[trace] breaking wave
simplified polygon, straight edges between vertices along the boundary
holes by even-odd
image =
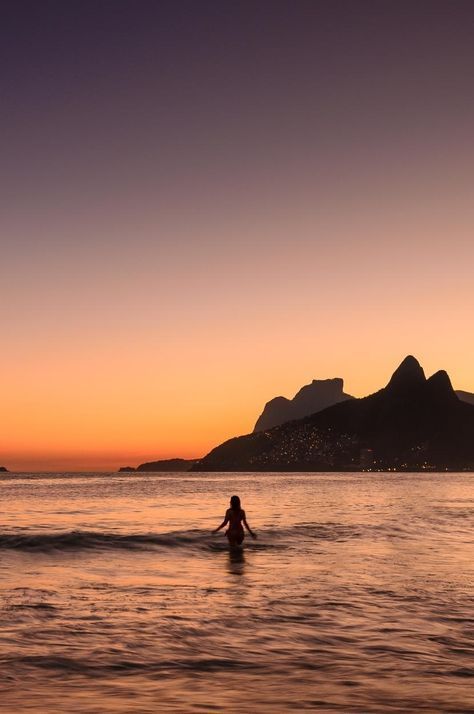
[[[211,535],[208,531],[196,530],[178,531],[159,534],[151,533],[121,533],[74,530],[70,531],[36,533],[26,531],[0,534],[0,549],[51,553],[69,550],[162,549],[176,549],[221,550],[227,548],[226,538]],[[361,533],[359,528],[335,523],[325,524],[302,524],[287,528],[278,529],[270,527],[259,531],[259,539],[253,542],[249,536],[245,541],[246,546],[254,550],[282,549],[293,546],[295,541],[320,540],[344,541],[348,539],[360,537]]]
[[[178,533],[158,534],[149,533],[143,534],[126,534],[85,531],[75,531],[40,533],[13,533],[0,535],[0,549],[51,552],[63,550],[82,549],[127,549],[172,548],[211,545],[212,537],[200,531],[191,531]]]

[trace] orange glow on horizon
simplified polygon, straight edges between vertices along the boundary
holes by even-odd
[[[3,15],[5,64],[2,170],[4,176],[0,217],[1,465],[13,470],[111,469],[167,457],[200,457],[227,438],[250,432],[267,401],[278,395],[290,397],[313,379],[343,377],[347,393],[361,397],[382,388],[405,355],[414,354],[428,374],[446,368],[455,388],[474,392],[473,280],[474,250],[474,161],[472,87],[472,6],[459,2],[427,14],[423,3],[372,3],[310,3],[189,3],[189,12],[176,3],[125,3],[80,3],[35,3],[35,13],[12,8],[13,25]]]
[[[301,340],[295,354],[300,356],[300,365],[292,363],[294,350],[282,347],[272,364],[263,369],[246,348],[223,347],[210,363],[201,364],[200,381],[185,371],[179,359],[165,362],[163,354],[159,372],[170,375],[166,382],[153,378],[155,365],[152,358],[137,354],[137,362],[131,365],[127,355],[127,374],[123,362],[116,359],[112,370],[107,354],[97,355],[75,384],[70,375],[78,365],[76,360],[61,355],[61,364],[49,365],[51,371],[45,372],[37,355],[35,362],[38,372],[31,366],[20,392],[11,393],[8,405],[9,420],[3,435],[0,463],[12,471],[113,471],[125,465],[135,466],[146,461],[175,457],[198,458],[223,441],[234,436],[250,432],[266,401],[277,395],[292,397],[300,387],[313,379],[340,376],[345,377],[345,391],[356,396],[364,396],[385,385],[391,373],[406,354],[414,352],[428,375],[440,368],[448,368],[454,387],[474,391],[469,363],[456,359],[448,352],[424,356],[407,348],[389,361],[378,351],[365,349],[356,328],[345,334],[353,345],[350,358],[342,351],[336,359],[324,354],[310,355],[307,336]],[[216,371],[216,361],[230,365],[230,351],[235,352],[238,369]]]
[[[3,371],[0,464],[12,470],[110,469],[165,457],[200,457],[227,438],[250,432],[266,401],[280,394],[291,398],[301,386],[316,378],[343,377],[346,392],[360,397],[382,388],[405,355],[415,354],[428,374],[446,368],[455,388],[474,392],[472,317],[473,211],[469,190],[471,165],[462,167],[439,156],[443,170],[451,177],[448,191],[436,171],[436,155],[431,154],[408,178],[398,156],[388,156],[388,165],[363,165],[365,180],[351,167],[342,186],[335,170],[327,175],[310,174],[295,164],[290,175],[282,171],[255,172],[250,181],[217,189],[219,201],[207,185],[198,196],[177,194],[164,211],[158,211],[147,194],[116,195],[116,202],[94,210],[81,225],[70,225],[69,216],[48,215],[39,227],[23,215],[8,234],[20,243],[23,233],[36,235],[25,263],[20,252],[13,255],[2,279]],[[46,258],[42,253],[45,241],[52,241]]]

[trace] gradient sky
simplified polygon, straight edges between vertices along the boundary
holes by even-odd
[[[415,353],[428,374],[445,367],[456,388],[474,391],[473,273],[474,269],[474,3],[454,0],[287,0],[172,0],[36,0],[3,2],[0,19],[1,157],[0,266],[0,320],[2,341],[0,463],[17,470],[108,469],[156,458],[202,455],[226,438],[250,431],[266,400],[279,394],[290,396],[311,379],[343,376],[347,392],[360,397],[383,386],[404,355]]]

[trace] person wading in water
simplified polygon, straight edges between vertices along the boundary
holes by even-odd
[[[247,522],[245,512],[241,507],[240,497],[233,495],[230,500],[230,507],[226,512],[224,520],[212,533],[216,533],[228,524],[230,524],[226,533],[230,546],[234,547],[242,544],[245,536],[243,524],[254,540],[256,538],[256,534],[252,531]]]

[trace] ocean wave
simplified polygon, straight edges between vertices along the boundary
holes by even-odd
[[[219,551],[228,549],[227,539],[221,535],[217,536],[200,529],[177,531],[159,534],[153,533],[122,533],[74,530],[70,531],[44,532],[18,531],[11,533],[0,533],[0,550],[13,550],[52,553],[66,550],[151,549],[190,549],[206,551]],[[298,542],[303,543],[309,540],[325,540],[341,542],[361,537],[362,533],[360,526],[332,523],[301,523],[285,528],[265,527],[259,530],[258,540],[254,541],[248,536],[245,541],[245,547],[255,551],[274,549],[279,550],[294,546]]]
[[[181,533],[157,534],[126,534],[83,531],[76,531],[37,533],[26,532],[18,533],[0,534],[0,549],[35,551],[41,551],[45,552],[75,549],[135,549],[155,547],[187,547],[208,544],[211,537],[201,531]]]

